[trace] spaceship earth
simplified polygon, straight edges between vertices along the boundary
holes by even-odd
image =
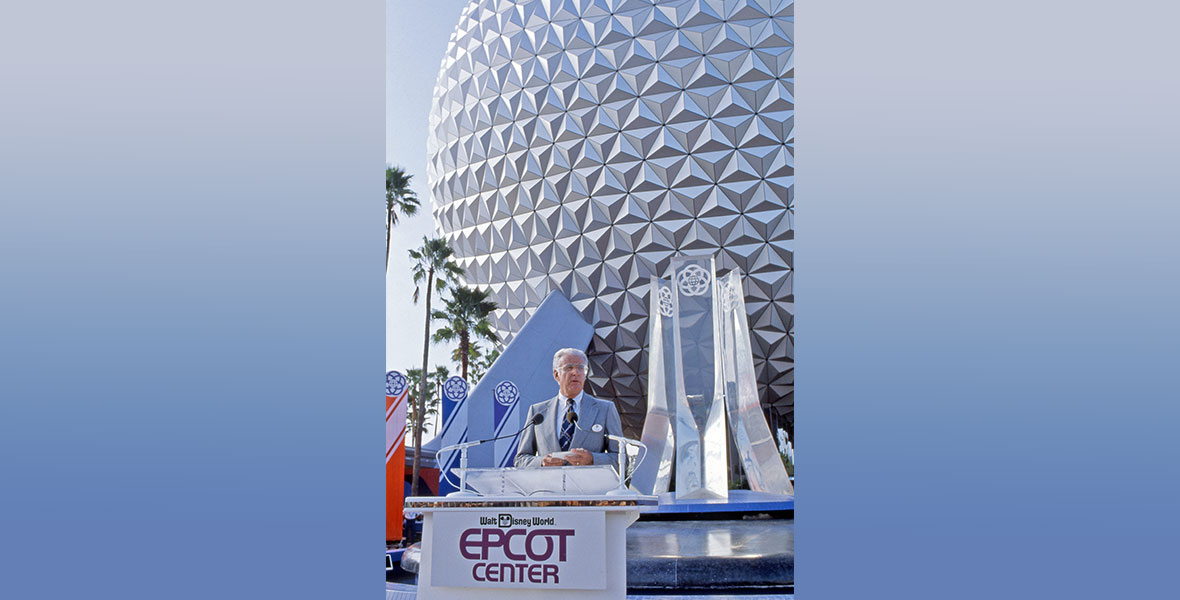
[[[774,424],[793,428],[793,0],[474,0],[465,7],[447,49],[435,89],[428,142],[428,176],[438,231],[451,244],[470,284],[489,289],[499,306],[492,323],[505,341],[510,340],[552,290],[561,290],[596,331],[588,351],[592,372],[588,387],[595,396],[616,401],[628,434],[637,435],[645,416],[646,356],[650,276],[667,277],[672,256],[715,254],[719,273],[741,270],[762,400]]]

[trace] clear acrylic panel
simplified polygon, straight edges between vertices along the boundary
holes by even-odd
[[[740,274],[735,270],[718,279],[719,313],[722,353],[721,361],[730,433],[737,449],[751,489],[755,491],[785,494],[793,494],[793,488],[782,460],[761,408]]]
[[[641,438],[647,450],[632,476],[632,486],[641,493],[656,494],[667,492],[670,488],[675,439],[673,429],[675,406],[674,400],[677,396],[675,370],[673,364],[674,355],[671,351],[673,343],[673,294],[670,281],[652,276],[649,306],[647,411]]]
[[[724,393],[722,380],[719,376],[721,350],[716,319],[715,268],[712,256],[702,257],[677,257],[672,259],[674,373],[676,384],[675,428],[676,448],[676,495],[682,498],[723,498],[727,496],[726,445],[723,401]]]

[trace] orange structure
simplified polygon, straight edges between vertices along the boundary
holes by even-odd
[[[405,443],[407,399],[409,386],[407,378],[401,373],[396,371],[388,371],[386,383],[386,475],[387,496],[386,519],[386,543],[401,540],[403,535],[403,515],[405,464]]]

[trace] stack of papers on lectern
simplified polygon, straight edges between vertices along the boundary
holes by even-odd
[[[466,479],[468,486],[479,494],[488,496],[511,495],[531,496],[548,494],[567,495],[601,495],[620,486],[617,470],[607,465],[581,466],[526,468],[489,468],[467,469]]]

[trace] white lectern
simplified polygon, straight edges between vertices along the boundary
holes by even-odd
[[[603,475],[595,467],[551,467],[503,474],[499,479],[487,470],[483,488],[494,481],[506,482],[496,493],[479,496],[406,498],[405,509],[423,514],[423,539],[418,581],[418,599],[455,599],[478,598],[523,600],[559,597],[574,599],[624,599],[626,595],[626,529],[643,511],[654,510],[658,504],[656,496],[569,493],[569,488],[594,489]],[[524,482],[535,482],[536,491],[524,486]]]

